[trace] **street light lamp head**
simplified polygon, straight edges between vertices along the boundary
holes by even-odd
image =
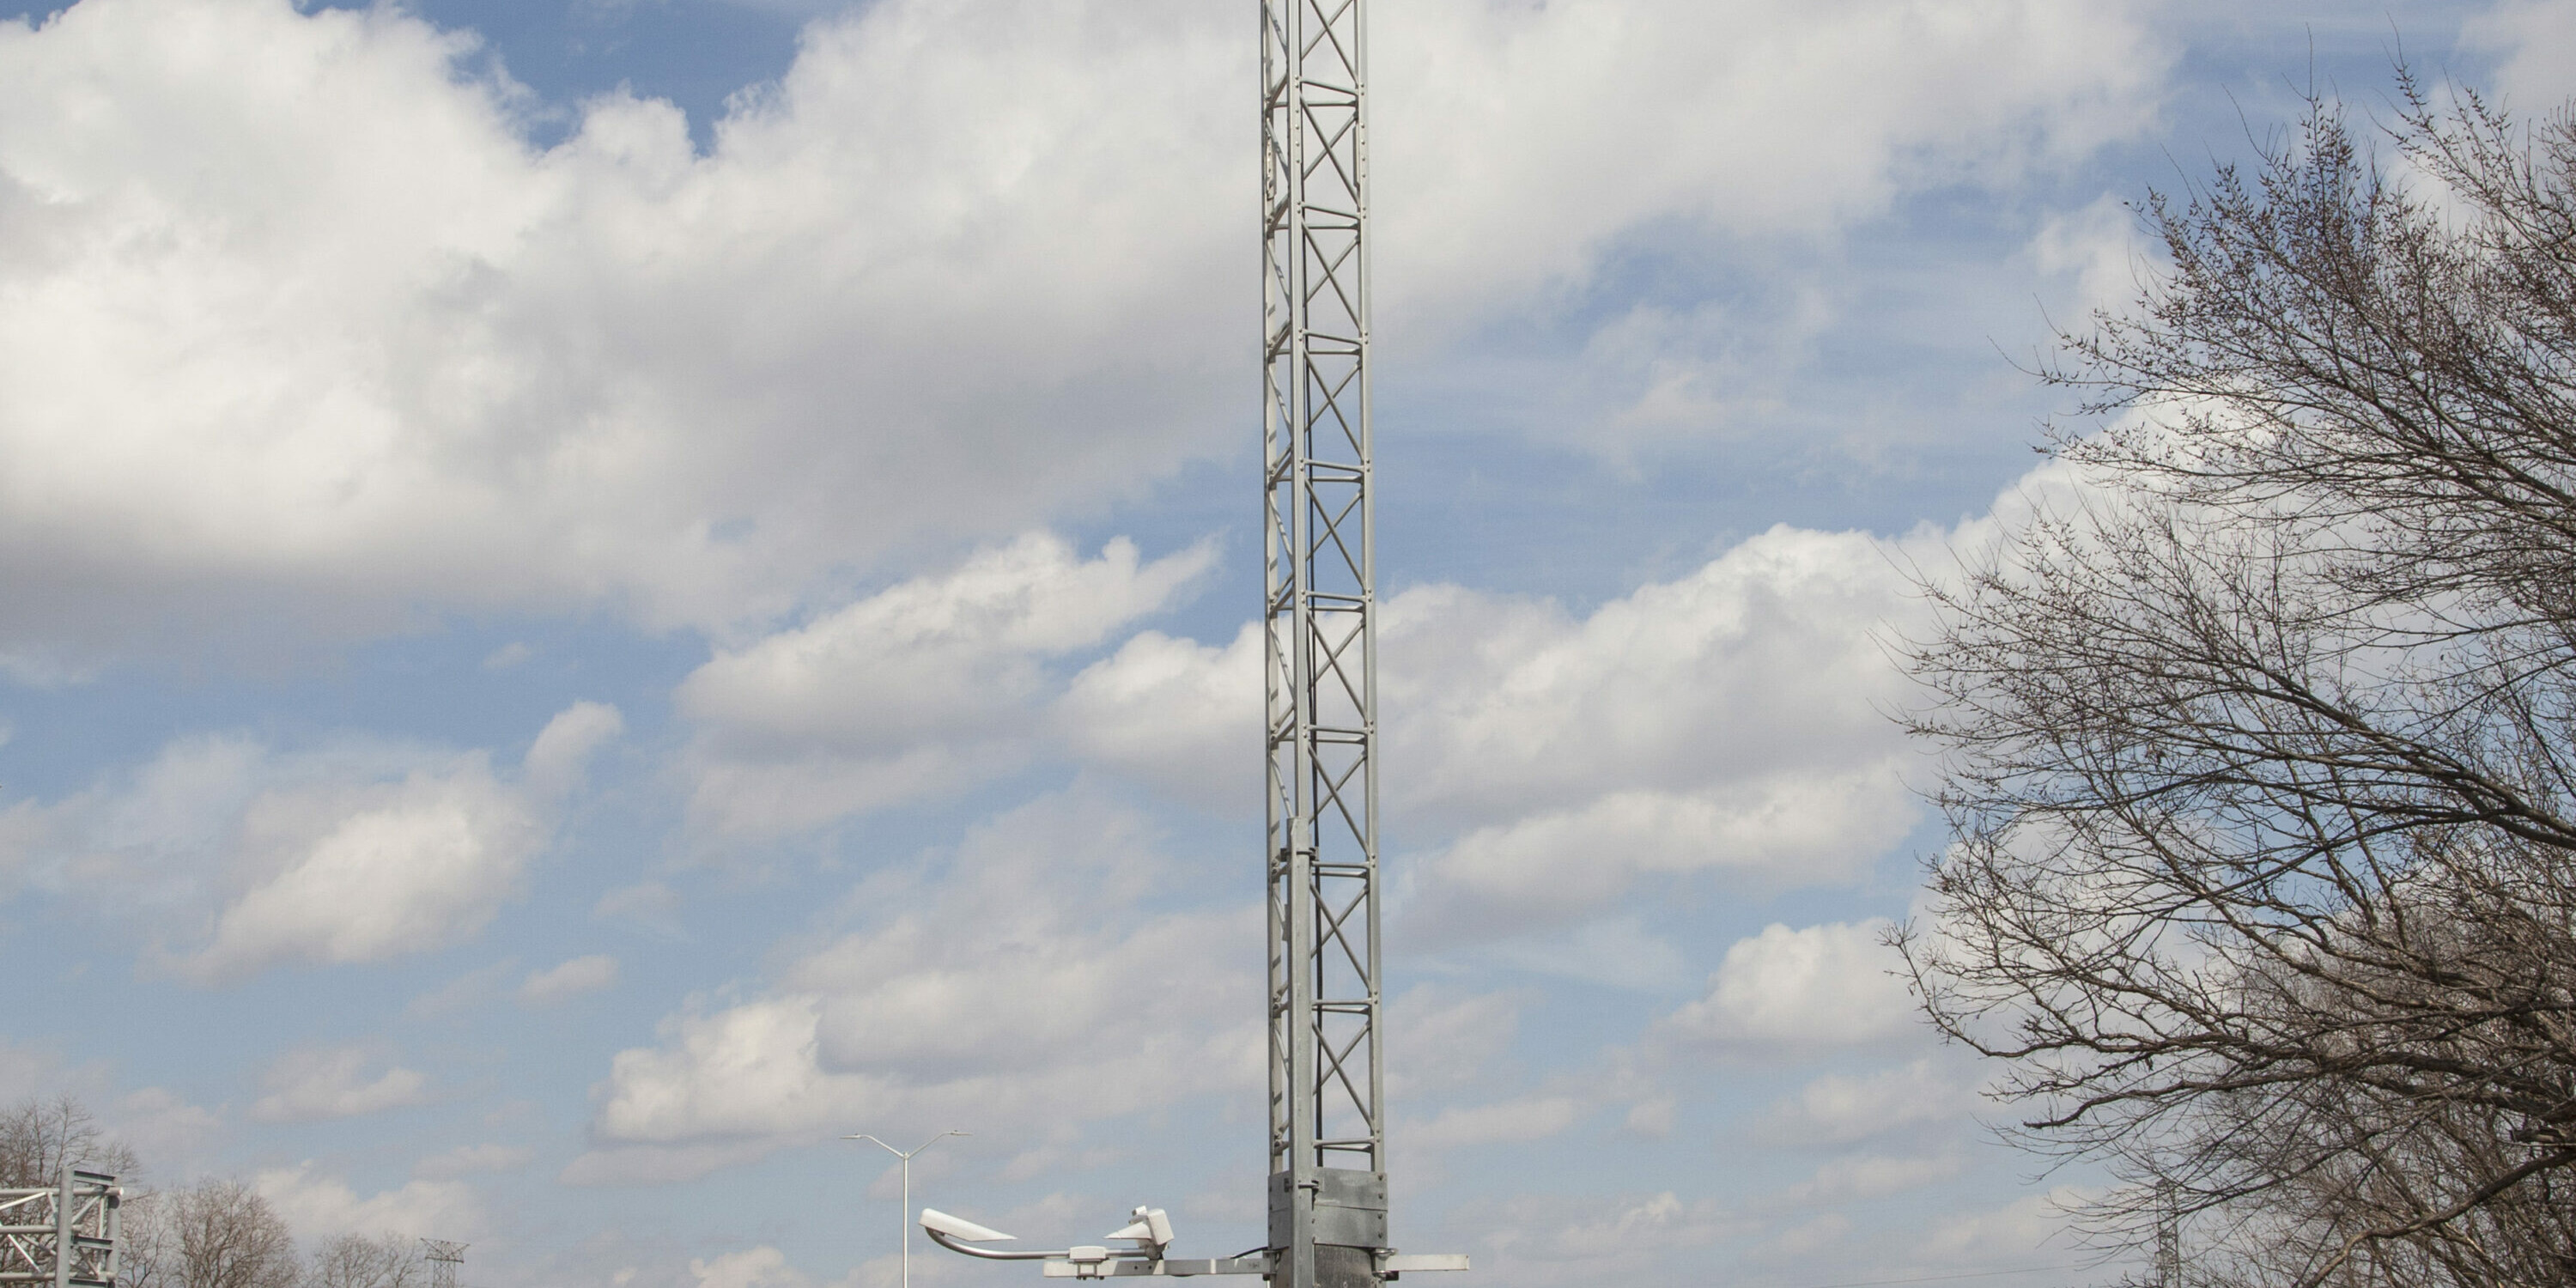
[[[937,1210],[925,1208],[921,1210],[920,1223],[925,1230],[965,1242],[1015,1241],[1016,1237]]]

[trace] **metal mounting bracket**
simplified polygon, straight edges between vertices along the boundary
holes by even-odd
[[[1052,1278],[1101,1279],[1113,1277],[1188,1277],[1237,1274],[1274,1276],[1277,1269],[1273,1252],[1264,1251],[1223,1258],[1171,1258],[1163,1255],[1175,1237],[1164,1210],[1140,1206],[1133,1211],[1130,1224],[1107,1236],[1132,1246],[1083,1245],[1061,1250],[1006,1250],[971,1246],[980,1243],[1015,1241],[1015,1237],[955,1216],[925,1207],[919,1222],[932,1241],[952,1251],[980,1259],[1042,1262],[1042,1275]],[[1470,1267],[1465,1254],[1401,1254],[1390,1248],[1369,1249],[1378,1279],[1392,1279],[1403,1272],[1465,1271]]]

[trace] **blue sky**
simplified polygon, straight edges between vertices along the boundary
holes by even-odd
[[[1138,1202],[1168,1207],[1196,1256],[1257,1243],[1261,1176],[1257,786],[1254,139],[1250,0],[535,0],[298,7],[276,0],[91,0],[0,9],[0,935],[22,980],[0,1029],[0,1095],[77,1093],[147,1157],[154,1183],[246,1176],[308,1237],[387,1230],[468,1240],[477,1288],[883,1288],[896,1273],[890,1160],[836,1136],[971,1130],[916,1166],[916,1198],[1043,1241],[1098,1237]],[[1874,640],[1915,620],[1898,566],[1985,539],[2045,477],[2028,447],[2055,404],[2013,366],[2151,264],[2125,205],[2275,138],[2310,83],[2384,112],[2392,53],[2546,111],[2576,85],[2576,6],[2001,0],[1377,0],[1375,101],[1396,1237],[1407,1250],[1472,1252],[1481,1285],[2103,1281],[2050,1205],[2092,1184],[1985,1142],[1976,1068],[1914,1026],[1877,940],[1938,837],[1907,786],[1925,771],[1880,715],[1907,692]],[[935,1257],[914,1267],[930,1285],[1018,1282],[1033,1272]]]

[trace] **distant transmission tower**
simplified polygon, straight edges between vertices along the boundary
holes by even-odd
[[[1264,381],[1270,1150],[1269,1239],[1281,1288],[1349,1288],[1378,1282],[1376,1260],[1387,1247],[1387,1188],[1383,1154],[1373,472],[1369,343],[1364,0],[1264,0],[1262,18],[1264,261]]]
[[[2165,1207],[2157,1216],[2155,1229],[2156,1243],[2154,1262],[2155,1288],[2185,1288],[2184,1269],[2181,1247],[2180,1217],[2168,1193]]]
[[[431,1277],[430,1288],[457,1288],[457,1274],[469,1244],[458,1242],[422,1238],[420,1242],[426,1260],[430,1263]]]

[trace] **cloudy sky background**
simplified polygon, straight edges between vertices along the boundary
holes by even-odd
[[[915,1168],[916,1198],[1060,1247],[1166,1205],[1194,1256],[1260,1241],[1256,97],[1252,0],[431,0],[370,8],[249,0],[0,4],[0,425],[0,942],[16,975],[0,1033],[0,1095],[77,1093],[141,1150],[156,1182],[249,1176],[305,1236],[390,1230],[468,1240],[478,1288],[884,1288],[894,1276],[895,1175],[854,1130],[906,1142],[961,1127]],[[1475,1255],[1474,1284],[1826,1284],[1986,1272],[1999,1285],[2101,1283],[2048,1204],[2089,1182],[1983,1143],[1974,1069],[1915,1028],[1876,936],[1908,908],[1929,831],[1915,761],[1878,712],[1906,695],[1872,638],[1912,619],[1901,567],[1983,539],[2048,480],[2027,448],[2054,403],[2011,364],[2132,285],[2145,248],[2124,204],[2275,139],[2310,84],[2384,114],[2393,53],[2545,111],[2576,87],[2576,4],[2224,4],[2209,0],[1378,0],[1373,10],[1393,1153],[1399,1244]],[[915,1268],[932,1285],[1030,1280],[939,1253]]]

